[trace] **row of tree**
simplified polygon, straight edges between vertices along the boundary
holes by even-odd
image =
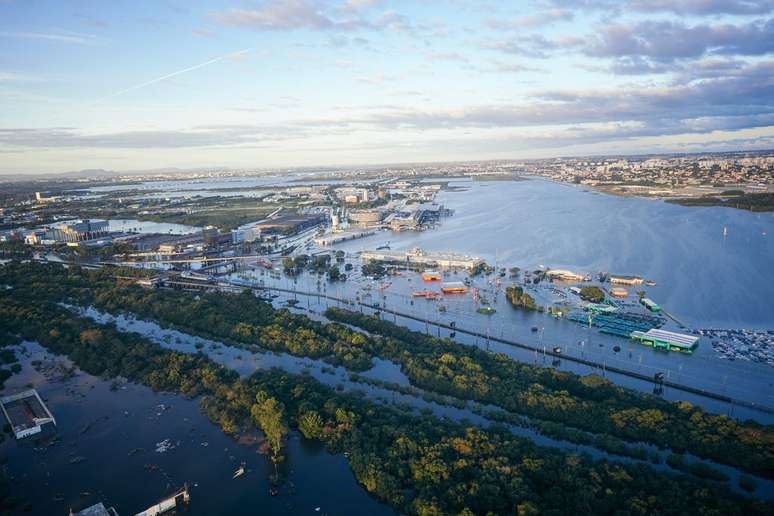
[[[735,466],[763,476],[774,476],[774,429],[751,422],[741,423],[725,416],[712,415],[688,403],[672,403],[656,397],[621,388],[596,376],[581,377],[575,374],[518,362],[502,354],[492,354],[445,339],[437,339],[376,318],[349,311],[330,309],[325,313],[328,318],[368,330],[368,335],[338,324],[325,324],[285,310],[277,310],[247,291],[237,295],[187,293],[117,285],[111,271],[88,272],[54,266],[9,264],[0,269],[0,283],[18,286],[17,295],[95,306],[111,313],[124,311],[199,335],[255,349],[267,349],[320,359],[356,371],[369,369],[375,356],[398,363],[415,387],[465,400],[473,400],[498,406],[512,414],[525,415],[537,421],[555,422],[567,427],[634,442],[644,441],[679,452],[688,451],[699,456]]]
[[[281,461],[283,440],[290,428],[298,428],[306,438],[321,440],[333,452],[345,452],[357,480],[369,492],[403,513],[424,515],[449,514],[705,514],[754,515],[771,513],[774,507],[768,503],[741,497],[721,487],[683,475],[664,474],[645,466],[596,461],[587,456],[541,447],[498,426],[485,430],[427,416],[418,416],[369,401],[361,396],[337,392],[306,375],[291,375],[278,370],[260,371],[246,380],[203,356],[167,350],[135,334],[118,332],[114,327],[75,317],[55,303],[20,301],[0,293],[0,316],[10,330],[38,341],[53,352],[67,354],[77,365],[90,374],[108,377],[122,376],[151,387],[188,395],[201,395],[203,412],[231,433],[258,426],[265,432],[275,463]]]

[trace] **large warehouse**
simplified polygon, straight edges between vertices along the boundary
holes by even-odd
[[[656,349],[660,349],[692,353],[698,345],[699,338],[695,336],[682,334],[659,329],[651,329],[646,332],[638,331],[633,331],[630,335],[632,339],[638,340],[644,344],[652,346]]]

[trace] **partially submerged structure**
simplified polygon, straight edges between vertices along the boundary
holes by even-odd
[[[190,496],[187,483],[183,488],[156,504],[143,511],[136,514],[135,516],[157,516],[177,509],[181,509],[187,505],[190,501]]]
[[[56,420],[35,389],[30,389],[19,393],[0,398],[0,406],[16,438],[22,439],[42,432],[44,427],[51,424],[56,425]]]
[[[70,510],[69,516],[118,516],[117,511],[112,507],[106,508],[104,503],[100,502],[82,510],[76,513]]]
[[[661,349],[669,351],[678,351],[688,353],[692,353],[698,345],[699,337],[672,332],[658,329],[651,329],[646,332],[638,331],[634,331],[630,333],[631,338],[639,341],[644,344],[654,347],[656,349]]]

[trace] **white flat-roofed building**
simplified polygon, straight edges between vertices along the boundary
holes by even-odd
[[[680,351],[690,353],[694,351],[698,345],[699,337],[658,329],[651,329],[646,332],[634,331],[630,335],[632,339],[638,340],[645,344],[650,345],[657,349],[662,349],[674,351]]]
[[[73,220],[60,222],[50,226],[46,233],[46,237],[57,242],[74,243],[102,238],[108,235],[108,229],[109,223],[105,220],[92,220],[85,219],[81,220]]]
[[[551,278],[566,281],[580,281],[584,280],[584,275],[573,272],[568,270],[558,269],[551,269],[546,272],[546,275]]]
[[[471,269],[485,262],[482,258],[452,253],[428,252],[422,250],[417,247],[408,251],[397,251],[387,250],[365,251],[361,252],[360,257],[365,261],[376,260],[376,261],[399,262],[428,265],[444,268],[460,268]]]
[[[334,245],[341,242],[365,237],[372,235],[376,232],[371,229],[363,229],[361,230],[352,230],[329,233],[315,238],[314,243],[319,246],[324,247]]]
[[[609,277],[609,281],[614,284],[620,284],[632,286],[635,285],[639,285],[643,283],[643,278],[637,276],[625,275],[612,275],[612,273]]]

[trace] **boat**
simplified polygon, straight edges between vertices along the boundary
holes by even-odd
[[[561,354],[562,352],[562,351],[561,347],[557,347],[559,346],[555,347],[554,346],[553,351],[554,353]]]
[[[537,326],[533,326],[532,328],[531,326],[531,330],[532,332],[536,332],[538,331],[538,327]]]
[[[646,286],[651,287],[656,286],[656,282],[653,280],[646,280],[645,283]]]
[[[489,306],[485,306],[477,309],[477,312],[481,314],[487,315],[491,315],[495,313],[496,311],[495,309]]]
[[[234,473],[232,479],[236,479],[238,477],[242,476],[245,472],[246,463],[243,461],[240,466]]]

